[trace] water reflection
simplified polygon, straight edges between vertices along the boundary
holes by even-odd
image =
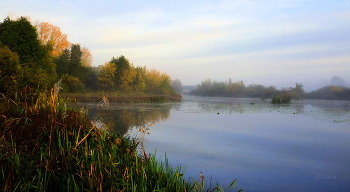
[[[123,135],[127,133],[132,127],[140,126],[143,127],[150,124],[154,124],[160,121],[164,121],[170,117],[170,109],[177,105],[173,104],[120,104],[116,104],[108,107],[103,108],[90,105],[88,112],[88,118],[93,120],[100,119],[106,126],[110,128],[110,131],[118,132]]]
[[[350,119],[350,101],[342,101],[300,100],[284,105],[271,105],[270,100],[196,97],[188,97],[184,96],[183,103],[173,104],[130,104],[110,106],[106,108],[89,107],[89,118],[94,119],[102,117],[104,123],[113,130],[125,134],[133,135],[137,130],[132,128],[138,126],[144,127],[150,124],[155,124],[151,129],[151,134],[146,136],[146,148],[148,152],[156,151],[161,156],[166,152],[170,165],[181,166],[187,166],[185,174],[186,178],[198,178],[201,171],[209,180],[205,180],[209,184],[212,176],[213,184],[217,182],[225,187],[234,179],[238,179],[238,186],[246,191],[344,191],[350,187],[350,168],[348,164],[350,160],[349,145],[350,133],[349,129]]]

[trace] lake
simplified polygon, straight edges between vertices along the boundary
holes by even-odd
[[[200,180],[200,172],[205,177],[206,187],[215,186],[217,182],[225,188],[235,179],[237,179],[237,188],[246,191],[343,191],[350,191],[350,101],[301,100],[294,101],[290,104],[276,105],[270,104],[270,100],[252,99],[184,96],[182,103],[148,104],[113,104],[105,108],[97,108],[93,105],[87,105],[89,109],[88,117],[95,120],[99,118],[113,131],[132,136],[140,136],[139,127],[149,128],[150,135],[145,135],[145,148],[148,153],[155,153],[160,160],[164,160],[165,154],[171,166],[180,166],[185,169],[185,179]]]

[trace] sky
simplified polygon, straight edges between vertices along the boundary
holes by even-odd
[[[48,22],[53,25],[60,27],[62,33],[67,34],[69,41],[89,49],[93,56],[93,65],[98,66],[110,61],[112,57],[118,57],[123,55],[136,66],[145,66],[149,69],[154,69],[169,74],[172,79],[179,79],[183,85],[195,85],[209,78],[218,81],[242,81],[247,85],[252,84],[274,85],[278,87],[288,87],[293,86],[297,83],[303,83],[305,89],[314,89],[322,79],[330,80],[334,76],[341,77],[350,83],[350,0],[334,0],[330,1],[318,0],[191,0],[162,1],[148,0],[137,1],[101,0],[97,1],[81,0],[59,0],[55,1],[39,0],[0,0],[0,22],[9,15],[13,17],[29,16],[33,22]]]

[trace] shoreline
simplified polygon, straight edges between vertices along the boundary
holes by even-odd
[[[110,104],[111,103],[155,103],[176,102],[181,102],[182,100],[182,96],[178,94],[175,94],[171,95],[155,95],[135,96],[106,96]],[[61,97],[74,102],[87,102],[96,103],[100,102],[105,95],[94,96],[84,95],[78,94],[80,95],[70,94],[61,94]]]

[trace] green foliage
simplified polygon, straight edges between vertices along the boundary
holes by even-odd
[[[242,81],[234,82],[230,79],[226,82],[222,82],[214,81],[210,79],[207,79],[196,86],[196,88],[189,93],[193,95],[212,96],[235,97],[264,98],[262,99],[275,97],[277,95],[276,100],[277,102],[279,98],[287,96],[291,99],[301,99],[304,94],[303,85],[296,82],[296,87],[292,88],[283,88],[282,90],[278,90],[273,86],[266,87],[262,85],[257,84],[253,84],[246,86]]]
[[[113,57],[109,63],[97,71],[90,67],[83,65],[82,59],[83,53],[79,44],[72,44],[69,49],[65,49],[54,56],[50,54],[53,52],[55,42],[51,40],[40,42],[36,28],[23,16],[15,21],[7,17],[0,25],[0,54],[0,63],[2,67],[0,73],[0,81],[2,84],[0,88],[1,93],[12,95],[28,87],[42,92],[50,87],[59,79],[63,79],[64,92],[84,92],[85,90],[94,91],[101,90],[110,92],[115,91],[163,94],[173,94],[174,90],[170,85],[170,78],[167,74],[159,72],[155,70],[147,70],[146,67],[135,67],[123,56],[116,58]],[[42,37],[46,35],[41,33]],[[45,31],[40,32],[45,33]]]
[[[98,83],[97,83],[99,88],[105,91],[113,91],[115,88],[115,83],[116,67],[114,64],[110,63],[107,63],[101,67],[101,70],[98,77]]]
[[[13,21],[8,16],[0,25],[0,40],[6,45],[14,52],[18,54],[20,59],[20,63],[25,64],[33,65],[40,59],[44,57],[45,53],[45,49],[40,43],[35,27],[31,25],[31,23],[24,17],[20,17],[17,21]]]
[[[60,57],[56,58],[55,62],[57,66],[56,71],[57,69],[57,73],[59,77],[62,77],[62,75],[67,74],[68,74],[69,63],[70,51],[67,49],[66,49],[58,56]]]
[[[19,56],[15,53],[11,51],[8,47],[4,45],[0,41],[0,93],[2,93],[8,95],[14,95],[18,90],[19,83],[22,81],[21,73],[21,69],[19,63]]]
[[[173,94],[175,93],[173,89],[170,84],[170,76],[166,75],[167,74],[163,74],[162,73],[160,81],[161,79],[160,86],[159,85],[158,89],[157,93],[162,94]]]
[[[21,74],[23,78],[17,79],[17,86],[12,92],[16,92],[23,89],[28,86],[40,90],[44,90],[53,85],[53,84],[56,79],[56,67],[52,60],[50,55],[46,47],[40,43],[35,27],[34,27],[26,18],[22,17],[15,21],[6,18],[0,25],[0,41],[12,51],[17,53],[19,59],[18,61],[22,72]]]
[[[335,86],[331,85],[333,86],[326,86],[314,91],[310,92],[311,93],[306,93],[304,97],[308,99],[318,99],[337,100],[350,100],[350,88],[342,86]]]
[[[243,81],[236,82],[232,82],[230,78],[228,82],[222,82],[214,81],[210,79],[208,79],[204,81],[197,85],[196,89],[191,91],[190,93],[194,95],[212,96],[216,96],[237,97],[243,97],[244,89],[246,88],[243,82]]]
[[[79,44],[72,44],[70,50],[66,49],[62,51],[62,52],[55,60],[57,67],[57,73],[62,79],[65,74],[69,75],[71,82],[75,81],[73,88],[72,84],[66,86],[72,87],[68,89],[69,91],[74,90],[74,92],[84,91],[86,87],[90,90],[96,90],[97,84],[97,75],[95,71],[90,67],[84,66],[81,60],[82,52]],[[70,78],[74,76],[74,79]],[[68,80],[63,82],[69,82]]]
[[[146,83],[145,77],[146,71],[147,71],[145,67],[136,67],[135,69],[134,67],[135,75],[133,83],[133,89],[141,92],[145,91],[147,86]]]
[[[72,44],[70,50],[69,61],[68,74],[73,75],[71,76],[76,76],[76,77],[81,75],[81,71],[80,70],[82,66],[81,59],[82,54],[81,49],[79,44]]]
[[[84,70],[85,70],[85,74],[86,74],[83,79],[83,83],[84,83],[86,89],[91,90],[96,90],[98,89],[97,84],[98,78],[98,74],[94,71],[92,67],[85,67]]]
[[[159,94],[174,94],[174,91],[170,84],[170,78],[166,73],[161,73],[155,69],[147,70],[146,67],[135,67],[123,56],[117,58],[113,57],[111,61],[102,66],[101,70],[99,74],[97,83],[99,88],[104,91],[124,91],[129,92],[131,91],[152,93]]]
[[[290,96],[286,95],[282,95],[280,96],[276,96],[272,98],[271,103],[274,104],[289,104],[290,102]]]
[[[67,74],[62,76],[63,88],[63,92],[76,93],[83,92],[85,90],[85,86],[84,85],[79,78],[71,76]]]
[[[124,56],[119,56],[121,57],[115,58],[113,57],[109,63],[113,64],[114,65],[116,70],[115,73],[115,79],[114,81],[115,85],[116,90],[127,91],[131,90],[132,80],[133,82],[134,76],[135,76],[134,71],[130,63]]]

